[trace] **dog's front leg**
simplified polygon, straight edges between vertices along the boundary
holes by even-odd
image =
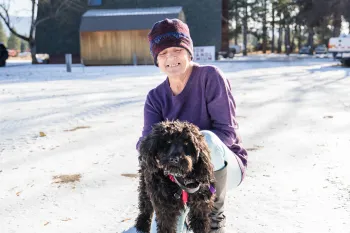
[[[210,220],[209,216],[211,209],[210,211],[210,207],[207,202],[201,201],[202,202],[192,203],[189,214],[190,229],[192,229],[194,233],[208,233],[210,229]]]
[[[174,210],[171,206],[170,208],[158,208],[160,209],[155,208],[156,219],[157,227],[157,233],[176,233],[176,228],[177,220],[179,216],[179,211]]]
[[[149,196],[147,193],[146,188],[145,179],[144,175],[142,171],[140,171],[140,177],[138,190],[139,192],[139,214],[136,220],[136,222],[135,226],[138,233],[149,233],[150,231],[152,215],[153,215],[153,207]]]

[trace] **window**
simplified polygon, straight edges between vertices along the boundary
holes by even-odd
[[[102,0],[88,0],[88,6],[98,6],[102,5]]]

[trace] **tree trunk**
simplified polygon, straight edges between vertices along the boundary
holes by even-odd
[[[290,53],[290,26],[288,23],[285,27],[285,51],[288,56]]]
[[[32,64],[38,64],[38,62],[36,56],[36,44],[35,40],[31,40],[30,42],[29,40],[30,51],[31,49]]]
[[[282,52],[282,41],[283,31],[282,16],[282,12],[278,11],[277,16],[278,14],[279,20],[279,24],[278,35],[279,33],[278,39],[277,52],[280,53]]]
[[[271,48],[271,52],[274,53],[275,51],[275,4],[273,4],[272,7],[272,24],[271,22],[272,30],[272,37]]]
[[[244,17],[243,34],[243,56],[247,56],[247,42],[248,26],[248,7],[247,0],[245,0],[244,5],[245,3],[244,10]]]
[[[309,33],[308,38],[308,44],[311,48],[312,50],[314,46],[314,38],[313,40],[314,35],[314,31],[313,27],[309,27],[308,30]]]
[[[222,24],[222,28],[221,51],[228,51],[229,49],[229,21],[228,23],[229,17],[229,12],[228,10],[229,6],[228,0],[223,0],[222,3],[222,21],[221,19]]]
[[[299,51],[302,45],[302,34],[301,25],[299,25],[298,28],[298,49]]]
[[[334,16],[333,23],[333,37],[339,37],[340,35],[341,29],[341,25],[342,21],[341,18],[341,14],[340,14],[337,12],[335,12],[333,18]]]
[[[278,45],[277,49],[277,53],[281,53],[282,51],[282,38],[283,34],[282,36],[283,30],[282,25],[279,25],[279,29],[277,30],[279,30]]]
[[[295,38],[297,35],[298,31],[298,27],[295,23],[293,35],[291,41],[291,48],[290,52],[294,52],[295,50]]]
[[[235,2],[235,27],[236,31],[235,29],[234,41],[235,45],[238,45],[238,29],[237,31],[238,27],[239,14],[238,9],[239,11],[238,4],[237,0]]]
[[[321,29],[320,36],[321,44],[325,44],[326,38],[325,40],[326,36],[325,33],[326,33],[325,29],[327,26],[328,25],[323,25]]]
[[[263,24],[263,53],[266,54],[267,44],[267,18],[266,20],[267,14],[267,0],[265,0],[263,1],[264,7],[263,5],[264,9]]]

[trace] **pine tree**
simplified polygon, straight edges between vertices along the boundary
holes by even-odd
[[[17,37],[12,33],[11,33],[9,38],[8,41],[8,47],[9,49],[20,50],[21,48],[21,43],[19,38]]]
[[[4,45],[7,46],[7,37],[2,23],[0,20],[0,43],[6,44]]]

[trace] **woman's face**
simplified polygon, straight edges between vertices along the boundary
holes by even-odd
[[[180,76],[184,74],[190,66],[191,61],[191,57],[187,50],[183,48],[179,47],[170,47],[166,49],[165,49],[159,53],[157,59],[158,63],[158,67],[165,73],[169,76],[172,77]]]

